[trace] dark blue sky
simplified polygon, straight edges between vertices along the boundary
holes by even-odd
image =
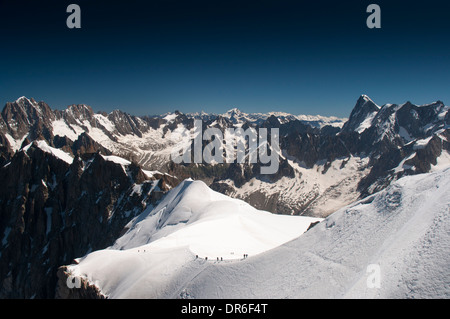
[[[98,111],[120,109],[135,115],[158,114],[176,110],[187,112],[203,111],[221,113],[235,106],[246,112],[284,111],[296,114],[317,114],[347,117],[360,94],[368,94],[377,104],[411,102],[420,104],[441,100],[450,104],[450,5],[445,1],[344,1],[248,1],[242,0],[210,1],[104,1],[96,0],[46,1],[0,0],[0,105],[24,95],[45,101],[53,108],[63,109],[70,104],[86,103]],[[381,6],[381,29],[367,29],[366,24],[366,6],[375,2]],[[66,8],[71,2],[81,6],[81,29],[67,29],[66,24]]]

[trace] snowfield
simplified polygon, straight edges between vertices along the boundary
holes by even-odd
[[[169,192],[162,202],[155,207],[151,207],[127,224],[128,231],[108,249],[94,252],[79,260],[79,264],[70,266],[71,275],[84,277],[91,283],[95,284],[109,298],[154,298],[166,296],[183,282],[178,281],[190,278],[180,274],[192,268],[192,274],[196,274],[201,269],[215,263],[222,264],[235,262],[239,263],[244,259],[244,255],[253,256],[274,248],[302,235],[312,223],[321,221],[321,218],[279,215],[257,210],[243,201],[231,198],[210,189],[205,183],[187,179]]]
[[[181,296],[188,296],[196,298],[450,298],[450,167],[442,171],[426,174],[404,177],[380,192],[337,211],[302,236],[282,246],[238,264],[212,265],[203,271],[193,280],[180,289]],[[371,265],[378,265],[380,272],[380,288],[372,288],[368,282],[373,274]]]
[[[81,259],[78,265],[70,265],[69,270],[74,276],[81,276],[97,286],[109,298],[450,298],[450,168],[432,173],[403,177],[384,190],[337,211],[302,235],[313,219],[296,216],[280,216],[257,211],[241,201],[213,192],[201,182],[185,181],[171,192],[158,207],[139,216],[128,225],[129,229],[110,249],[94,252]],[[378,276],[379,288],[370,284],[374,274]],[[250,258],[242,259],[242,253],[248,253]],[[215,259],[222,256],[224,261]],[[374,266],[379,272],[373,273]]]
[[[40,140],[36,142],[36,143],[39,148],[45,152],[49,153],[51,154],[57,158],[62,160],[68,164],[72,164],[73,160],[72,156],[65,152],[59,149],[49,146],[46,141]]]

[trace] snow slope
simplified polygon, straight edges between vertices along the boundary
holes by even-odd
[[[100,288],[103,293],[111,298],[151,298],[164,296],[184,283],[184,280],[211,264],[239,263],[244,254],[254,256],[283,244],[303,234],[312,222],[320,221],[320,218],[278,215],[257,210],[243,201],[231,198],[211,190],[201,181],[185,180],[167,194],[163,201],[153,209],[148,209],[134,219],[127,225],[128,231],[108,249],[94,252],[79,260],[79,264],[70,266],[69,270],[73,275],[83,277]],[[189,276],[180,275],[187,271]]]
[[[401,178],[386,189],[367,198],[341,209],[333,214],[299,238],[279,247],[238,264],[222,264],[212,265],[203,270],[193,279],[171,294],[177,297],[210,298],[450,298],[450,167],[441,171]],[[370,265],[378,265],[380,272],[380,288],[371,288],[367,283],[373,273]]]
[[[276,216],[253,210],[244,203],[210,191],[203,183],[186,181],[172,191],[158,207],[131,222],[129,231],[109,249],[91,253],[69,268],[72,275],[81,276],[99,287],[104,294],[111,298],[450,298],[450,168],[432,173],[403,177],[384,190],[339,210],[299,237],[308,222],[297,216]],[[246,251],[251,255],[247,259],[218,261],[213,257],[228,250],[241,253]],[[380,286],[373,288],[368,285],[374,264],[380,271]],[[295,239],[276,247],[290,236]],[[194,253],[205,254],[196,258]],[[202,256],[210,257],[207,262]],[[234,224],[233,219],[241,220]]]
[[[48,145],[46,141],[42,140],[38,140],[40,141],[36,141],[36,145],[42,150],[45,152],[49,153],[58,158],[62,160],[68,164],[72,164],[73,160],[72,156],[65,152],[60,149],[54,148]],[[31,146],[31,142],[30,144],[24,147],[25,152],[27,149],[27,147]]]

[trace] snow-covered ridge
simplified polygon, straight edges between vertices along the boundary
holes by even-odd
[[[130,225],[129,236],[123,236],[112,248],[94,252],[78,260],[79,264],[68,266],[68,272],[73,276],[79,276],[95,286],[108,298],[332,298],[447,298],[450,294],[449,278],[450,246],[450,167],[437,172],[404,177],[382,191],[339,210],[302,235],[286,243],[240,261],[218,260],[210,255],[207,261],[204,255],[194,256],[193,249],[200,249],[195,244],[220,248],[224,243],[218,242],[213,228],[193,231],[198,224],[209,225],[225,215],[225,211],[214,211],[216,206],[208,206],[213,210],[203,215],[199,215],[197,199],[190,192],[201,191],[204,186],[187,180],[166,199],[164,206],[137,218]],[[258,220],[242,220],[234,226],[243,225],[242,230],[256,234],[254,224]],[[161,231],[167,228],[166,233],[155,239],[145,240],[147,231],[156,227]],[[240,230],[226,228],[229,239],[241,235]],[[381,277],[374,288],[372,279],[374,269],[379,269]],[[267,239],[268,227],[264,233],[260,233],[259,240]],[[219,197],[212,200],[221,202]]]
[[[199,181],[185,180],[167,194],[163,201],[155,208],[146,210],[128,224],[129,230],[108,249],[92,253],[80,259],[78,265],[71,265],[69,269],[73,275],[80,276],[95,284],[106,295],[112,298],[143,297],[156,297],[184,267],[190,267],[191,262],[202,264],[216,262],[229,263],[243,258],[244,254],[253,256],[274,248],[303,234],[313,222],[322,221],[318,218],[277,215],[255,209],[243,201],[233,199],[209,189],[204,183]]]
[[[450,167],[437,172],[404,177],[382,191],[339,210],[333,214],[302,236],[284,245],[248,260],[243,264],[214,265],[204,270],[193,279],[178,288],[178,297],[186,295],[192,298],[374,298],[448,298],[450,291],[449,279],[450,275],[450,206]],[[379,269],[379,286],[373,286],[375,273],[372,269]]]
[[[228,259],[242,258],[243,253],[256,254],[276,246],[297,236],[306,230],[310,223],[321,220],[320,218],[283,216],[257,210],[248,204],[240,200],[232,198],[211,190],[202,181],[185,180],[168,194],[162,203],[153,209],[146,211],[128,224],[129,231],[112,246],[116,249],[127,249],[154,242],[152,248],[175,245],[175,241],[171,241],[167,238],[177,237],[176,246],[184,240],[194,253],[204,256],[214,257],[216,255]],[[195,234],[199,236],[217,240],[209,243],[194,240]],[[259,238],[263,233],[265,238]],[[160,239],[157,246],[156,239]],[[245,240],[240,236],[246,236]]]
[[[38,140],[38,141],[33,142],[25,146],[21,149],[22,151],[27,152],[30,147],[35,143],[36,146],[43,151],[47,153],[51,154],[55,157],[67,163],[68,164],[72,164],[73,160],[73,157],[60,149],[55,148],[48,145],[46,141],[42,140]]]

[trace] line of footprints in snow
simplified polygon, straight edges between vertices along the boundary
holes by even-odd
[[[223,257],[216,257],[216,261],[224,261]],[[241,260],[248,258],[248,254],[243,254],[243,258]],[[147,251],[145,250],[137,250],[137,252],[141,252],[145,253]],[[203,259],[197,255],[195,257],[196,260],[201,259]],[[206,261],[208,261],[208,257],[206,256],[206,257],[202,258]],[[230,253],[233,254],[235,253]],[[212,258],[211,260],[213,260]],[[234,260],[233,258],[232,260]]]

